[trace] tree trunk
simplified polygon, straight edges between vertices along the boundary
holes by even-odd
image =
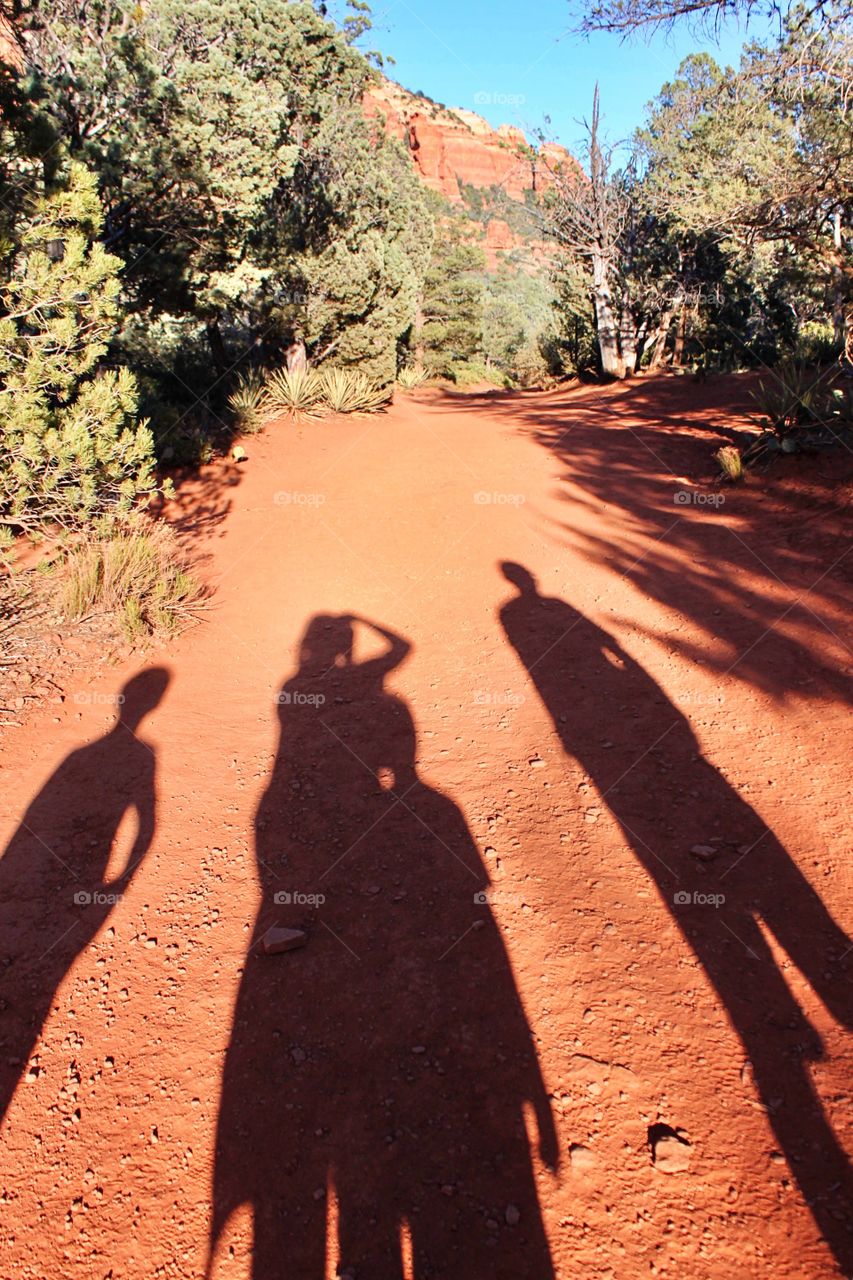
[[[206,320],[206,330],[208,342],[215,368],[218,373],[223,373],[229,368],[224,343],[220,329],[218,315]]]
[[[650,373],[658,370],[663,362],[670,327],[674,312],[670,307],[661,318],[654,339],[654,347],[648,368]]]
[[[674,367],[681,367],[686,339],[687,321],[687,308],[683,305],[679,312],[673,355],[672,363]]]
[[[593,257],[593,297],[597,336],[603,374],[607,376],[622,379],[625,375],[625,365],[622,357],[619,328],[614,312],[612,296],[607,276],[606,265],[602,255],[597,253]]]

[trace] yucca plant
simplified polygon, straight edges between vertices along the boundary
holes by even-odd
[[[332,412],[340,414],[357,414],[377,412],[387,403],[391,396],[390,388],[376,386],[363,372],[353,369],[329,368],[321,372],[321,393],[324,402]]]
[[[403,390],[413,390],[425,384],[430,378],[429,372],[420,364],[406,365],[398,371],[397,383]]]
[[[295,369],[291,371],[281,369],[273,373],[266,378],[260,409],[267,418],[275,414],[287,413],[295,417],[301,415],[310,416],[315,415],[320,410],[323,391],[322,380],[317,371],[310,369]]]
[[[265,377],[262,372],[254,370],[240,377],[234,390],[228,397],[228,403],[234,416],[239,431],[244,434],[250,434],[260,431],[263,427],[267,417],[264,407],[265,397]]]
[[[780,361],[775,370],[771,371],[771,380],[762,379],[756,391],[752,395],[759,408],[765,425],[781,439],[795,428],[820,420],[822,407],[827,395],[827,385],[831,375],[826,371],[816,370],[801,360],[787,358]]]
[[[714,455],[719,464],[725,477],[733,483],[741,482],[744,474],[743,461],[740,450],[734,446],[722,446]]]

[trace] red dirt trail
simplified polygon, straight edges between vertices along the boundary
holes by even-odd
[[[711,452],[747,423],[745,381],[660,378],[622,387],[492,396],[416,393],[377,418],[277,425],[246,443],[246,464],[216,463],[183,487],[172,514],[216,593],[205,620],[165,649],[99,668],[3,739],[0,886],[0,1188],[0,1278],[319,1280],[547,1280],[551,1277],[815,1280],[853,1273],[852,939],[849,766],[850,459],[841,452],[788,463],[736,490],[715,488]],[[265,955],[261,938],[273,923],[306,932],[301,950]]]

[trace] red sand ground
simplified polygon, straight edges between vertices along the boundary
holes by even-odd
[[[849,831],[849,537],[850,459],[841,453],[793,461],[739,490],[713,488],[711,450],[744,423],[744,382],[661,379],[615,388],[459,399],[431,392],[400,400],[385,417],[277,427],[249,442],[241,471],[221,462],[184,487],[174,512],[217,592],[208,619],[167,649],[93,671],[4,737],[0,907],[3,1123],[0,1270],[3,1280],[166,1277],[422,1278],[673,1277],[811,1279],[853,1273],[850,1189],[853,931]],[[304,949],[268,957],[259,942],[272,922],[306,930]],[[117,726],[111,700],[138,673]]]

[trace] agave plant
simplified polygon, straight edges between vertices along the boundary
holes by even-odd
[[[268,376],[265,382],[262,402],[263,410],[266,416],[283,413],[287,413],[295,417],[300,415],[315,416],[321,407],[322,391],[322,380],[317,371],[309,369],[295,369],[291,371],[280,369]]]
[[[430,376],[429,372],[420,364],[405,366],[399,370],[397,377],[397,383],[403,390],[413,390],[421,386],[429,380]]]
[[[364,373],[354,369],[330,368],[321,372],[321,395],[325,404],[332,412],[340,414],[359,414],[376,412],[390,400],[391,392],[389,388],[376,386]]]
[[[258,371],[252,371],[239,379],[234,391],[228,396],[228,404],[232,411],[239,430],[246,435],[262,430],[266,416],[264,411],[265,389],[264,375]]]

